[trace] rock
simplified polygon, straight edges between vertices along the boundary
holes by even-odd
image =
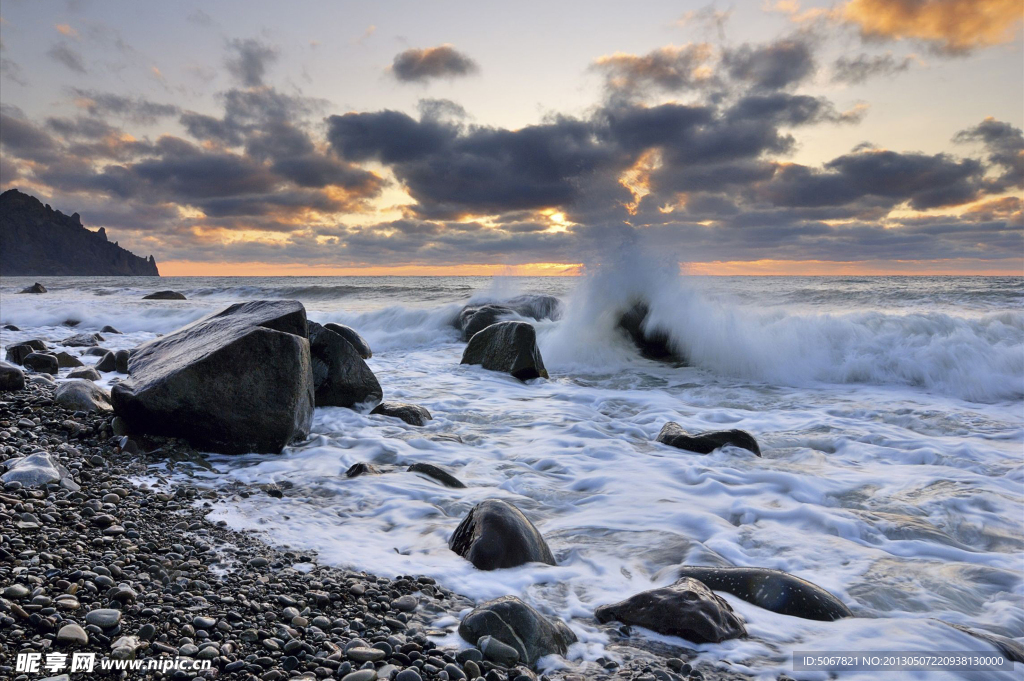
[[[402,612],[414,612],[418,606],[418,602],[415,596],[406,594],[396,599],[391,603],[392,609]]]
[[[383,415],[397,418],[413,426],[424,426],[432,417],[427,409],[418,405],[389,402],[380,402],[370,413],[372,414]]]
[[[642,592],[618,603],[599,607],[595,611],[595,618],[603,624],[614,620],[632,626],[641,626],[660,634],[680,637],[695,643],[717,643],[728,639],[746,637],[746,631],[742,622],[725,600],[711,592],[709,588],[695,579],[683,578],[671,586]]]
[[[110,396],[105,390],[88,380],[74,379],[60,384],[54,394],[54,402],[59,405],[71,411],[100,412],[107,412],[112,410]]]
[[[87,348],[83,351],[83,355],[90,356],[97,356],[102,357],[106,355],[109,351],[108,349],[101,347],[91,347]]]
[[[85,621],[89,624],[94,625],[102,629],[110,629],[118,625],[121,619],[121,611],[114,609],[105,608],[92,610],[85,615]]]
[[[137,650],[144,645],[137,636],[123,636],[115,640],[111,645],[111,652],[110,657],[114,659],[121,660],[135,659]]]
[[[31,595],[32,590],[23,584],[14,584],[3,589],[2,593],[5,598],[20,600],[26,598]]]
[[[80,625],[74,623],[70,623],[65,625],[58,631],[56,639],[58,643],[62,643],[70,645],[84,645],[88,643],[89,639],[88,635]]]
[[[358,462],[349,467],[346,471],[345,475],[349,478],[353,478],[362,475],[379,475],[380,471],[376,467],[371,464],[363,462]]]
[[[106,325],[101,329],[101,333],[107,333],[121,335],[121,332],[114,327],[110,326],[111,325]]]
[[[25,389],[25,377],[24,373],[19,367],[4,361],[0,361],[0,391],[12,391]]]
[[[386,653],[382,650],[375,648],[360,646],[345,649],[345,653],[348,658],[361,662],[376,662],[386,657]]]
[[[130,351],[121,349],[123,350],[117,350],[114,354],[115,372],[123,374],[129,374],[129,367]]]
[[[728,445],[748,450],[761,457],[761,452],[757,442],[748,432],[737,429],[704,433],[696,435],[691,435],[676,422],[667,422],[663,427],[656,438],[658,442],[674,447],[701,454],[708,454],[719,448]]]
[[[36,282],[33,285],[22,290],[18,293],[25,294],[38,294],[47,293],[47,289],[40,283]]]
[[[677,351],[668,334],[662,330],[652,328],[648,320],[649,314],[649,306],[643,302],[637,302],[619,318],[617,327],[623,331],[640,351],[643,356],[649,359],[666,361],[685,362],[686,358],[681,353]]]
[[[26,384],[43,385],[54,385],[56,382],[50,374],[35,374],[26,377]]]
[[[498,322],[501,318],[510,316],[514,314],[514,310],[507,306],[494,304],[486,304],[484,305],[464,307],[456,319],[455,326],[462,331],[462,340],[467,341],[480,331]]]
[[[72,368],[85,366],[76,356],[64,351],[56,353],[59,368]]]
[[[28,342],[24,342],[11,345],[7,347],[5,357],[6,361],[14,364],[21,365],[24,363],[24,359],[30,354],[38,350]]]
[[[472,563],[477,569],[486,570],[514,567],[532,562],[537,562],[555,565],[555,559],[541,534],[519,509],[505,501],[494,499],[481,502],[472,508],[453,533],[449,541],[449,548]]]
[[[459,635],[468,642],[479,645],[480,638],[488,636],[514,649],[520,661],[532,666],[541,657],[552,654],[565,655],[569,645],[577,641],[575,634],[560,620],[550,620],[514,596],[505,596],[479,605],[464,617],[458,628]],[[489,652],[481,647],[486,657]]]
[[[186,300],[186,297],[181,293],[169,290],[162,290],[143,296],[143,300]]]
[[[509,646],[492,636],[488,635],[480,637],[476,644],[487,659],[498,664],[508,667],[515,665],[520,660],[520,655],[516,647]]]
[[[98,343],[105,340],[99,333],[81,333],[65,338],[60,344],[66,347],[96,347]]]
[[[21,458],[7,461],[8,471],[0,477],[0,481],[7,483],[18,482],[27,487],[41,487],[51,484],[57,484],[66,489],[73,491],[78,491],[79,487],[66,468],[60,464],[55,456],[46,452],[37,452]]]
[[[465,484],[439,467],[426,463],[415,463],[408,468],[408,472],[420,473],[441,482],[444,486],[452,488],[466,488]]]
[[[486,369],[508,373],[523,381],[539,377],[548,377],[536,340],[536,334],[532,325],[525,322],[500,322],[489,326],[477,333],[470,339],[462,357],[461,364],[477,364]]]
[[[94,366],[97,371],[106,372],[112,372],[116,370],[117,364],[116,358],[114,352],[108,350]]]
[[[77,327],[82,322],[79,320],[70,318],[63,321],[60,325],[72,328]]]
[[[1024,663],[1024,645],[1011,638],[971,628],[967,626],[942,621],[947,625],[989,643],[995,647],[1011,661]]]
[[[379,383],[354,346],[338,334],[310,321],[308,327],[316,406],[348,407],[367,402],[377,402],[384,396]]]
[[[22,330],[18,327],[12,324],[5,324],[2,328],[4,329],[2,330],[14,331],[18,331]]]
[[[102,376],[94,367],[86,367],[69,372],[68,378],[73,379],[81,379],[93,381],[101,380]]]
[[[372,358],[372,351],[366,340],[352,328],[344,325],[333,323],[326,323],[324,328],[339,335],[353,346],[363,360]]]
[[[698,580],[714,591],[724,591],[768,610],[781,614],[821,621],[830,621],[854,616],[848,607],[826,590],[808,581],[782,571],[765,568],[683,566],[677,575]]]
[[[532,318],[536,320],[557,320],[562,317],[563,309],[562,303],[558,298],[548,295],[524,294],[508,300],[503,303],[511,308],[520,316]]]
[[[304,307],[297,301],[259,301],[236,304],[141,346],[129,359],[129,378],[115,385],[112,391],[113,408],[133,432],[182,437],[197,447],[221,453],[278,452],[289,442],[308,436],[314,408],[314,392]]]
[[[360,670],[354,671],[344,676],[341,681],[375,681],[379,678],[375,669],[361,669]]]
[[[32,371],[56,375],[60,372],[57,358],[53,355],[33,352],[24,357],[23,363],[24,367]]]

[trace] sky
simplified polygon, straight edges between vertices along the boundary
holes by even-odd
[[[737,0],[733,2],[443,2],[241,1],[150,3],[114,0],[4,1],[0,11],[0,187],[30,193],[142,256],[154,255],[164,275],[457,274],[567,274],[634,244],[678,261],[689,271],[708,274],[1024,274],[1024,59],[1021,0]]]

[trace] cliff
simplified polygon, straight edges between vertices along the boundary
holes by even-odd
[[[107,240],[104,228],[94,232],[83,227],[78,213],[68,216],[45,205],[34,197],[12,188],[0,195],[0,276],[104,276],[119,275],[142,276],[160,276],[154,257],[142,258]]]

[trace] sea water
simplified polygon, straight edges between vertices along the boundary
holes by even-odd
[[[211,516],[236,528],[260,531],[273,544],[318,552],[321,561],[383,575],[424,574],[478,601],[511,593],[569,624],[580,638],[563,664],[578,665],[607,653],[608,636],[592,619],[594,608],[673,581],[679,565],[737,565],[782,569],[828,589],[852,608],[855,618],[825,623],[779,615],[723,594],[745,621],[750,638],[702,646],[641,631],[640,635],[699,650],[702,659],[760,677],[828,678],[824,672],[792,672],[792,651],[994,651],[990,645],[943,624],[954,623],[1024,640],[1024,277],[687,277],[665,268],[620,261],[568,278],[466,277],[38,278],[51,292],[41,296],[15,293],[36,279],[0,279],[0,321],[23,330],[1,332],[4,345],[35,336],[56,342],[73,332],[60,323],[76,319],[75,333],[111,324],[123,332],[104,341],[108,348],[130,348],[236,301],[259,299],[299,299],[313,321],[350,324],[368,340],[386,400],[422,404],[434,417],[424,428],[343,408],[317,408],[310,438],[277,455],[209,456],[212,471],[195,471],[205,485],[278,484],[288,489],[280,500],[260,495],[215,503]],[[562,319],[534,322],[550,378],[527,382],[459,363],[464,346],[450,320],[466,302],[498,301],[523,293],[556,295],[565,303]],[[559,564],[481,572],[446,548],[449,536],[472,505],[493,497],[518,505],[546,537]],[[687,368],[644,360],[615,328],[619,313],[637,297],[649,301],[652,319],[691,360]],[[764,457],[730,447],[702,456],[660,445],[653,440],[667,420],[694,431],[740,428],[756,435]],[[415,461],[436,464],[465,482],[466,489],[450,489],[403,469]],[[348,479],[344,471],[357,461],[377,464],[388,473]],[[141,301],[157,287],[179,290],[187,301]],[[885,678],[956,678],[954,673],[906,672]],[[842,673],[840,678],[878,678],[879,672]],[[983,678],[1012,678],[1013,672],[985,672]]]

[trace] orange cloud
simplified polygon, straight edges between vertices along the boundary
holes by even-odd
[[[67,24],[59,24],[55,26],[56,30],[63,35],[69,37],[78,37],[78,32],[74,28]]]
[[[559,263],[535,263],[513,266],[498,264],[478,264],[432,266],[426,265],[370,266],[351,266],[347,267],[324,265],[319,266],[306,263],[225,262],[167,261],[158,263],[161,275],[166,276],[571,276],[579,274],[582,265]]]
[[[891,39],[917,39],[932,43],[943,51],[957,53],[1013,41],[1018,26],[1024,17],[1021,0],[851,0],[842,9],[842,18],[858,26],[864,36]]]

